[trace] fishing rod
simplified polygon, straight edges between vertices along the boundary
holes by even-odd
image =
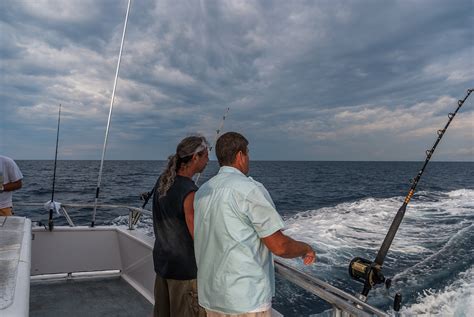
[[[106,149],[111,118],[115,96],[116,87],[118,79],[122,53],[126,31],[131,2],[131,0],[128,0],[128,2],[125,19],[121,42],[116,70],[112,94],[110,104],[108,119],[105,136],[102,154],[100,166],[97,186],[96,191],[91,227],[95,227],[95,222],[97,206],[100,189],[102,174],[104,160]]]
[[[223,116],[219,127],[216,131],[216,133],[213,144],[212,143],[208,151],[212,151],[213,147],[213,146],[214,144],[214,147],[217,142],[218,137],[219,137],[222,130],[224,126],[225,121],[230,110],[230,107],[227,107],[225,112]]]
[[[227,117],[230,107],[227,107],[225,111],[219,126],[216,132],[215,138],[213,144],[212,143],[208,151],[212,151],[213,147],[216,143],[219,136],[224,126],[225,121]],[[142,193],[140,197],[145,202],[141,205],[143,210],[146,206],[149,200],[153,195],[157,186],[159,186],[157,182],[154,187],[148,192]],[[195,182],[197,186],[201,173],[198,173]]]
[[[55,184],[56,175],[57,161],[58,150],[59,134],[60,125],[61,109],[61,104],[59,104],[58,124],[57,127],[57,136],[56,143],[55,156],[53,174],[52,194],[51,199],[51,204],[49,210],[48,228],[50,232],[54,229],[53,212],[54,204]]]
[[[384,260],[405,214],[407,206],[413,196],[418,183],[436,148],[456,114],[467,99],[474,89],[468,89],[464,99],[458,100],[457,107],[454,112],[448,114],[449,119],[444,128],[437,131],[437,138],[431,149],[426,151],[426,159],[421,169],[411,183],[411,186],[389,229],[374,261],[372,261],[358,257],[354,258],[350,263],[349,268],[349,275],[355,280],[363,283],[364,287],[359,297],[365,301],[371,288],[378,284],[385,283],[388,289],[391,283],[390,279],[385,279],[382,270]],[[397,312],[400,307],[401,296],[398,292],[395,297],[394,308]]]
[[[227,107],[225,112],[220,123],[219,127],[216,131],[214,141],[211,145],[209,149],[209,151],[210,153],[217,142],[217,140],[224,126],[225,121],[227,116],[230,109],[230,107]],[[195,180],[195,184],[198,185],[198,182],[201,175],[201,173],[198,173]]]

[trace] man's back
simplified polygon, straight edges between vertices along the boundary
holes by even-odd
[[[227,166],[223,166],[218,174],[202,186],[196,194],[194,208],[196,213],[195,220],[195,249],[198,272],[199,302],[202,306],[211,310],[226,313],[239,313],[248,312],[259,308],[264,304],[269,304],[274,291],[274,272],[272,255],[260,239],[268,236],[284,227],[283,221],[276,211],[270,196],[263,185],[247,177],[237,169]]]

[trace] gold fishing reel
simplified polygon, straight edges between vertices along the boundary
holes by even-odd
[[[377,284],[385,283],[385,278],[382,272],[382,267],[374,262],[359,257],[355,257],[350,263],[349,268],[349,273],[352,278],[357,281],[363,283],[365,287],[371,288]]]
[[[350,263],[349,268],[349,273],[351,277],[355,280],[360,282],[364,284],[364,288],[362,292],[359,297],[361,300],[366,301],[368,293],[373,286],[384,283],[387,290],[391,287],[391,279],[386,279],[382,272],[382,266],[374,262],[359,257],[355,257]],[[402,297],[401,293],[397,292],[393,298],[393,308],[395,311],[399,311],[401,306]]]

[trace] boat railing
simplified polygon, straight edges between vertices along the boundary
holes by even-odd
[[[370,305],[358,298],[332,285],[289,265],[276,258],[275,263],[276,273],[283,278],[311,293],[333,306],[333,311],[332,316],[337,317],[341,317],[358,316],[362,317],[375,316],[386,317],[390,315]],[[123,205],[109,204],[98,204],[96,208],[105,209],[123,209],[128,210],[128,229],[133,230],[142,214],[146,214],[151,217],[153,212],[142,208]],[[71,227],[75,226],[68,214],[67,209],[74,208],[94,208],[94,204],[79,204],[67,203],[61,205],[61,209],[68,222]],[[40,203],[23,203],[17,202],[15,206],[34,207],[44,206]]]
[[[276,258],[275,265],[276,273],[285,279],[293,283],[322,299],[333,306],[333,316],[378,316],[385,317],[390,315],[370,305],[356,297],[332,285],[291,266],[288,265],[277,259]]]
[[[74,227],[75,225],[70,216],[67,210],[71,208],[88,208],[92,209],[96,207],[100,209],[121,209],[128,210],[128,217],[129,215],[128,224],[128,228],[133,231],[142,214],[146,214],[151,217],[152,216],[152,212],[143,208],[124,205],[114,204],[98,204],[96,205],[92,203],[88,204],[80,203],[76,204],[72,203],[61,203],[60,208],[70,227]],[[45,205],[41,203],[29,203],[19,202],[14,204],[15,206],[34,207],[41,207]]]

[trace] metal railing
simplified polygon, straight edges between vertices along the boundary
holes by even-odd
[[[61,202],[61,209],[70,227],[74,227],[75,225],[69,215],[66,208],[89,208],[93,209],[94,207],[108,209],[124,209],[128,210],[129,219],[128,224],[130,230],[134,230],[135,226],[140,218],[142,214],[146,214],[152,217],[152,212],[148,210],[139,207],[135,207],[123,205],[104,204],[100,204],[94,205],[93,203],[87,204],[74,204],[70,203],[62,204]],[[40,203],[25,203],[19,202],[14,204],[15,206],[34,207],[41,207],[44,205]]]
[[[285,279],[293,283],[322,299],[333,306],[333,316],[377,316],[386,317],[390,315],[368,304],[356,297],[339,289],[338,288],[305,273],[278,260],[275,260],[275,265],[276,273]]]

